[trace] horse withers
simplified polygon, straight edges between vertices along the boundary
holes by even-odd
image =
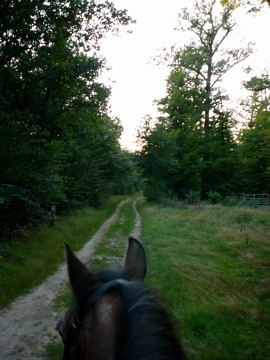
[[[144,247],[135,238],[130,238],[124,268],[120,270],[106,269],[93,274],[73,253],[70,246],[66,244],[67,261],[69,277],[75,299],[75,305],[69,309],[57,325],[57,329],[64,343],[63,360],[175,360],[185,359],[184,353],[175,333],[172,323],[167,312],[150,289],[145,286],[143,282],[147,268]]]

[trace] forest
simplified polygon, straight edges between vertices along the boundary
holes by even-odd
[[[229,104],[230,96],[222,90],[222,80],[230,70],[249,57],[253,46],[237,49],[230,47],[230,39],[236,36],[234,14],[240,6],[244,6],[241,1],[223,1],[211,0],[197,1],[192,12],[185,10],[179,15],[179,28],[193,33],[193,41],[181,48],[174,47],[167,56],[170,74],[167,80],[167,95],[156,102],[161,115],[155,119],[147,118],[137,138],[141,148],[135,154],[121,148],[119,141],[122,129],[120,120],[110,116],[109,105],[110,89],[100,81],[100,75],[106,67],[106,63],[99,50],[102,38],[109,32],[117,33],[120,27],[126,26],[135,22],[125,10],[116,9],[114,4],[108,1],[84,0],[73,1],[3,0],[0,6],[0,172],[0,239],[5,240],[26,226],[45,221],[53,224],[55,217],[70,209],[75,209],[88,205],[99,207],[110,195],[130,193],[143,189],[146,199],[155,201],[165,198],[189,199],[194,198],[216,202],[249,193],[270,193],[270,75],[268,71],[256,74],[256,69],[247,69],[248,80],[244,84],[250,95],[239,104],[241,116],[231,109]],[[260,11],[260,1],[255,1],[255,5],[248,2],[249,11]]]

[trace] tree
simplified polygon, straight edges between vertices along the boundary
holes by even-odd
[[[251,91],[251,95],[246,104],[244,104],[248,111],[249,115],[251,121],[256,118],[257,114],[261,112],[270,110],[270,75],[266,72],[259,76],[253,76],[247,81],[243,83],[244,87],[248,90]]]
[[[251,193],[270,193],[270,111],[261,111],[249,125],[249,128],[242,130],[240,138],[241,143],[240,146],[240,151],[243,167],[243,175],[244,191]]]
[[[251,51],[249,47],[245,49],[228,49],[224,47],[232,32],[235,26],[235,22],[233,18],[234,9],[228,5],[221,9],[217,0],[205,1],[196,2],[193,11],[189,12],[185,9],[180,15],[180,20],[186,22],[184,29],[191,31],[194,35],[194,41],[187,45],[182,49],[175,51],[174,60],[175,66],[186,72],[189,79],[193,84],[192,88],[196,89],[200,95],[199,99],[202,103],[202,107],[198,108],[197,118],[200,117],[199,121],[203,137],[202,160],[202,195],[205,196],[208,191],[212,190],[215,183],[217,188],[214,190],[224,191],[228,186],[224,187],[216,182],[217,177],[217,168],[224,169],[224,166],[218,166],[219,159],[226,158],[230,161],[235,162],[232,158],[233,140],[231,130],[234,124],[231,113],[224,108],[224,101],[227,98],[219,86],[225,74],[235,66],[248,57]],[[219,176],[221,183],[224,176],[228,178],[230,174],[225,175],[222,170],[223,175]],[[224,160],[220,163],[224,165]],[[227,168],[231,170],[231,165]],[[183,29],[182,23],[180,28]]]
[[[190,12],[184,9],[179,16],[180,22],[180,29],[190,31],[193,35],[193,40],[181,49],[174,48],[172,55],[172,70],[167,82],[167,96],[159,101],[159,110],[165,115],[158,120],[157,124],[148,137],[147,146],[151,144],[153,134],[158,130],[158,134],[165,133],[168,139],[172,133],[174,147],[173,158],[176,162],[170,186],[181,198],[191,190],[201,191],[203,197],[206,197],[209,191],[214,190],[225,194],[235,190],[236,185],[234,177],[238,163],[236,152],[236,145],[232,131],[235,124],[232,113],[227,109],[224,103],[227,98],[220,86],[223,76],[232,68],[247,58],[250,53],[251,49],[228,49],[224,47],[235,26],[233,18],[233,9],[226,7],[222,8],[217,0],[204,1],[196,2],[194,7]],[[160,153],[164,143],[151,147],[154,153]],[[142,153],[145,157],[147,147],[143,147]]]
[[[189,13],[186,8],[180,15],[180,21],[188,22],[185,29],[182,25],[178,28],[191,31],[195,36],[195,40],[182,49],[176,51],[174,57],[175,65],[187,71],[197,87],[198,81],[204,100],[204,107],[203,111],[205,136],[208,136],[210,128],[210,114],[212,109],[218,106],[224,98],[218,86],[225,74],[231,69],[249,56],[251,52],[251,48],[243,49],[224,49],[224,44],[235,27],[235,23],[232,16],[234,9],[227,7],[220,11],[218,1],[214,0],[205,0],[195,3],[193,10]]]
[[[57,205],[57,209],[88,203],[99,203],[102,194],[108,194],[111,187],[110,173],[111,153],[119,151],[118,139],[120,135],[120,127],[107,115],[108,89],[97,80],[105,62],[98,55],[99,41],[107,31],[117,31],[119,25],[127,25],[131,20],[125,10],[118,10],[109,1],[81,0],[77,1],[63,0],[45,2],[38,0],[29,1],[3,0],[0,6],[0,131],[0,169],[1,173],[0,200],[1,233],[16,226],[46,215],[52,205]]]
[[[270,0],[244,0],[246,1],[238,0],[221,0],[220,2],[222,6],[234,8],[234,9],[240,6],[244,6],[249,8],[248,12],[257,12],[261,10],[263,4],[267,2],[270,7]]]
[[[153,128],[151,125],[151,118],[147,116],[143,127],[138,135],[141,145],[139,165],[143,170],[143,176],[145,180],[145,195],[150,200],[159,200],[160,198],[173,191],[174,175],[177,173],[178,165],[178,161],[176,157],[177,150],[176,137],[174,132],[169,130],[160,118],[158,122]]]
[[[203,131],[201,119],[201,115],[203,110],[203,98],[200,92],[200,81],[194,83],[193,78],[189,74],[179,67],[175,67],[172,71],[167,82],[167,96],[159,101],[159,111],[165,115],[159,118],[159,126],[166,126],[168,136],[173,133],[174,155],[177,166],[174,170],[174,175],[171,181],[172,191],[179,196],[183,197],[192,189],[199,191],[201,190],[202,157],[203,139]]]
[[[248,102],[249,118],[248,126],[240,132],[240,153],[242,162],[244,185],[243,191],[253,193],[269,193],[270,191],[270,136],[270,75],[266,72],[260,76],[254,76],[243,84],[252,93]]]

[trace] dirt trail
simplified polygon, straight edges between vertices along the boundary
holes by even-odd
[[[28,294],[21,296],[14,301],[8,309],[0,311],[0,360],[40,360],[44,345],[50,340],[52,335],[55,335],[55,325],[58,314],[54,311],[53,307],[55,298],[64,287],[67,277],[66,264],[60,266],[57,272]],[[115,220],[123,204],[129,200],[125,200],[119,204],[113,215],[106,221],[103,224],[93,237],[89,240],[78,254],[79,258],[84,262],[89,261],[96,245],[103,237]],[[141,235],[141,219],[136,207],[136,200],[132,205],[136,214],[134,229],[131,235],[139,239]]]
[[[133,207],[135,214],[135,222],[133,230],[130,235],[131,236],[139,240],[141,239],[142,233],[142,226],[141,217],[137,209],[137,202],[143,198],[139,198],[133,202]]]

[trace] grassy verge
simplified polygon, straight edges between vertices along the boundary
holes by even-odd
[[[144,241],[149,263],[147,280],[153,287],[158,289],[175,318],[189,359],[200,360],[255,360],[270,359],[270,345],[269,341],[270,327],[270,292],[269,288],[270,274],[270,213],[254,210],[237,209],[214,206],[202,208],[177,209],[154,206],[144,204],[139,208],[143,217]]]
[[[123,205],[116,220],[110,228],[96,249],[94,254],[89,264],[91,269],[108,267],[122,265],[123,263],[123,256],[127,247],[128,242],[127,240],[129,235],[133,228],[135,215],[132,206],[132,200]],[[61,358],[63,351],[63,347],[62,343],[59,343],[59,337],[56,337],[47,345],[44,356],[46,360],[57,360]],[[63,294],[59,294],[55,300],[55,311],[60,312],[65,310],[70,306],[71,298],[71,292],[68,288]]]
[[[63,243],[66,241],[70,243],[75,251],[81,248],[84,243],[94,234],[99,227],[110,215],[114,211],[117,204],[126,197],[120,196],[111,198],[101,209],[86,208],[76,211],[70,216],[64,216],[57,219],[53,228],[46,224],[42,224],[20,238],[15,239],[14,244],[0,259],[0,307],[6,306],[14,300],[18,296],[28,291],[34,286],[38,284],[55,271],[60,263],[64,261]]]

